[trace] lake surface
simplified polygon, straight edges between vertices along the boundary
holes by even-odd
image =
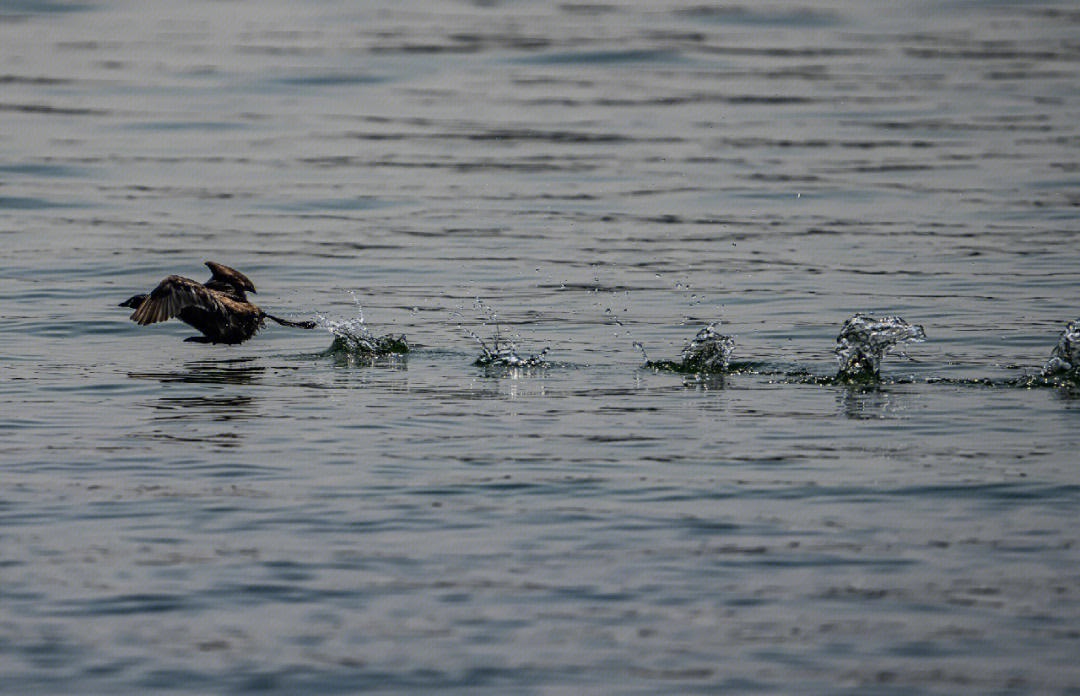
[[[553,2],[75,3],[27,0],[0,3],[0,545],[0,690],[7,693],[916,694],[1080,693],[1079,387],[1033,382],[1067,322],[1080,315],[1080,10],[1069,2],[561,3]],[[260,290],[255,300],[279,316],[356,323],[359,303],[373,333],[407,335],[411,353],[373,360],[331,347],[332,333],[272,326],[239,347],[183,343],[194,331],[177,321],[140,328],[117,303],[175,273],[205,281],[207,259],[242,269]],[[886,357],[876,383],[834,381],[838,329],[856,312],[900,316],[925,328],[927,340]],[[643,357],[672,360],[700,328],[715,321],[735,342],[733,373],[699,377],[643,368]],[[473,364],[498,330],[524,357],[548,348],[546,368],[479,367]]]

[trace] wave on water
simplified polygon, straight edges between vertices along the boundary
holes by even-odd
[[[545,357],[548,351],[547,347],[543,348],[538,354],[521,356],[517,351],[517,347],[513,340],[504,337],[496,313],[478,298],[474,304],[487,318],[482,324],[491,324],[494,328],[494,333],[490,347],[480,336],[463,325],[459,324],[460,328],[473,338],[480,346],[482,351],[480,356],[474,361],[474,365],[488,367],[531,368],[548,367]]]
[[[857,313],[845,322],[837,339],[837,346],[835,350],[839,366],[838,378],[875,379],[879,377],[880,364],[885,355],[896,345],[909,342],[921,342],[926,340],[925,332],[922,326],[910,324],[900,317],[891,316],[878,319],[862,313]]]
[[[316,323],[334,336],[332,343],[325,354],[358,358],[372,358],[390,355],[398,355],[408,353],[410,349],[404,333],[396,336],[392,334],[377,335],[366,325],[361,304],[354,294],[350,292],[357,307],[357,317],[343,319],[333,319],[321,314],[316,314]]]
[[[691,341],[682,349],[679,360],[666,360],[650,361],[641,343],[634,343],[642,352],[645,362],[644,367],[661,370],[694,374],[726,372],[730,365],[730,360],[735,344],[733,337],[719,333],[716,329],[718,322],[714,322],[701,329]]]

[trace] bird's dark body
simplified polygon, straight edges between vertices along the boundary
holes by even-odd
[[[315,327],[315,322],[293,322],[268,315],[247,299],[246,291],[255,292],[255,288],[248,278],[234,269],[212,262],[206,262],[212,273],[212,278],[204,284],[176,275],[168,276],[149,294],[134,295],[120,305],[134,309],[131,319],[142,326],[176,317],[199,331],[203,335],[188,338],[187,341],[207,343],[238,344],[248,340],[260,330],[268,318],[284,326],[309,329]]]
[[[198,330],[212,343],[238,344],[254,336],[265,324],[264,314],[252,303],[243,303],[247,306],[233,310],[223,319],[220,315],[194,307],[184,308],[178,316],[180,320]]]

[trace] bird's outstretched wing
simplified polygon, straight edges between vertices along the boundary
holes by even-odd
[[[129,318],[141,325],[146,325],[167,320],[176,317],[185,307],[194,306],[210,312],[225,312],[225,308],[212,292],[196,281],[175,275],[166,278],[151,292],[149,296]]]

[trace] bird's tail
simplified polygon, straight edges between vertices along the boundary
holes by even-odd
[[[265,317],[283,326],[296,328],[309,329],[314,329],[319,325],[313,321],[292,321],[276,317],[272,315],[266,314]]]

